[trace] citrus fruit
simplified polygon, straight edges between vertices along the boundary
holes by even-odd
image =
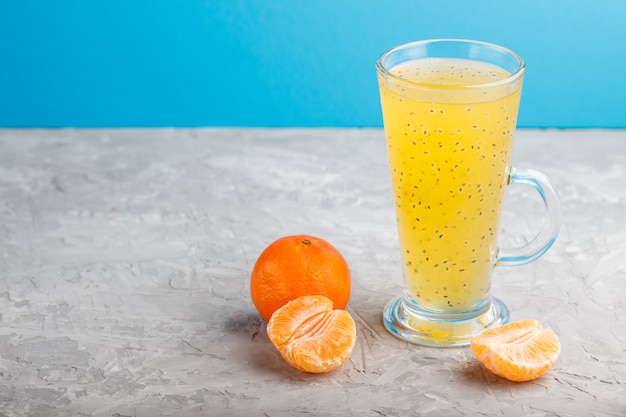
[[[547,372],[555,363],[560,353],[560,342],[551,329],[543,327],[539,321],[533,320],[523,320],[484,330],[472,339],[471,348],[475,356],[488,369],[495,374],[513,381],[521,382],[535,379]]]
[[[339,367],[350,357],[356,341],[356,328],[355,323],[350,314],[345,310],[333,309],[333,303],[328,297],[317,295],[305,295],[289,302],[274,313],[267,324],[267,333],[271,341],[277,348],[285,360],[295,368],[305,372],[318,373],[330,371]]]
[[[344,309],[349,301],[351,282],[349,267],[340,252],[325,240],[307,235],[285,236],[273,242],[261,253],[256,262],[251,273],[250,290],[253,302],[260,315],[267,321],[276,310],[292,300],[305,295],[323,295],[332,300],[335,309]]]

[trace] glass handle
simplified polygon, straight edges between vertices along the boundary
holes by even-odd
[[[559,232],[561,221],[561,208],[558,196],[550,180],[542,173],[538,171],[529,169],[523,170],[512,169],[508,184],[520,184],[529,186],[533,188],[540,194],[546,207],[547,215],[541,231],[531,240],[521,247],[509,249],[505,248],[499,248],[495,266],[514,266],[528,264],[540,258],[553,245]]]

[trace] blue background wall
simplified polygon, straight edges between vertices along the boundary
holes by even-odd
[[[121,0],[99,1],[73,0],[0,0],[0,127],[206,126],[382,126],[374,63],[380,54],[394,45],[418,39],[442,37],[472,38],[498,43],[517,51],[528,63],[519,122],[520,127],[626,127],[626,0],[513,1],[493,0],[422,1],[418,0],[217,0]]]

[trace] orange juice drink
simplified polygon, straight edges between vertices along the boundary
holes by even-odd
[[[423,308],[434,311],[451,312],[469,311],[488,298],[491,274],[496,261],[499,218],[510,169],[510,156],[517,115],[521,89],[508,86],[490,88],[490,83],[510,77],[510,73],[494,65],[483,62],[454,58],[428,58],[404,62],[389,71],[403,82],[380,78],[380,91],[404,274],[409,296]]]
[[[549,178],[539,171],[510,167],[510,161],[525,64],[519,55],[506,48],[485,42],[459,39],[432,39],[412,42],[397,46],[382,54],[376,62],[396,213],[405,287],[403,293],[388,301],[383,310],[383,324],[390,333],[405,341],[433,346],[460,346],[470,344],[473,337],[484,329],[508,323],[510,315],[505,303],[491,295],[490,284],[494,267],[524,265],[536,261],[553,245],[560,229],[561,211],[557,193]],[[523,185],[537,191],[547,209],[543,225],[535,236],[519,247],[497,248],[497,238],[505,187]]]

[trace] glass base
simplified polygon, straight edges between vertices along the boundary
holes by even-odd
[[[509,320],[509,311],[503,302],[496,298],[491,297],[485,306],[477,310],[459,313],[452,313],[438,312],[422,309],[403,296],[398,296],[388,302],[383,311],[383,322],[388,331],[402,340],[417,344],[439,347],[465,346],[470,344],[472,337],[487,328],[506,324]]]

